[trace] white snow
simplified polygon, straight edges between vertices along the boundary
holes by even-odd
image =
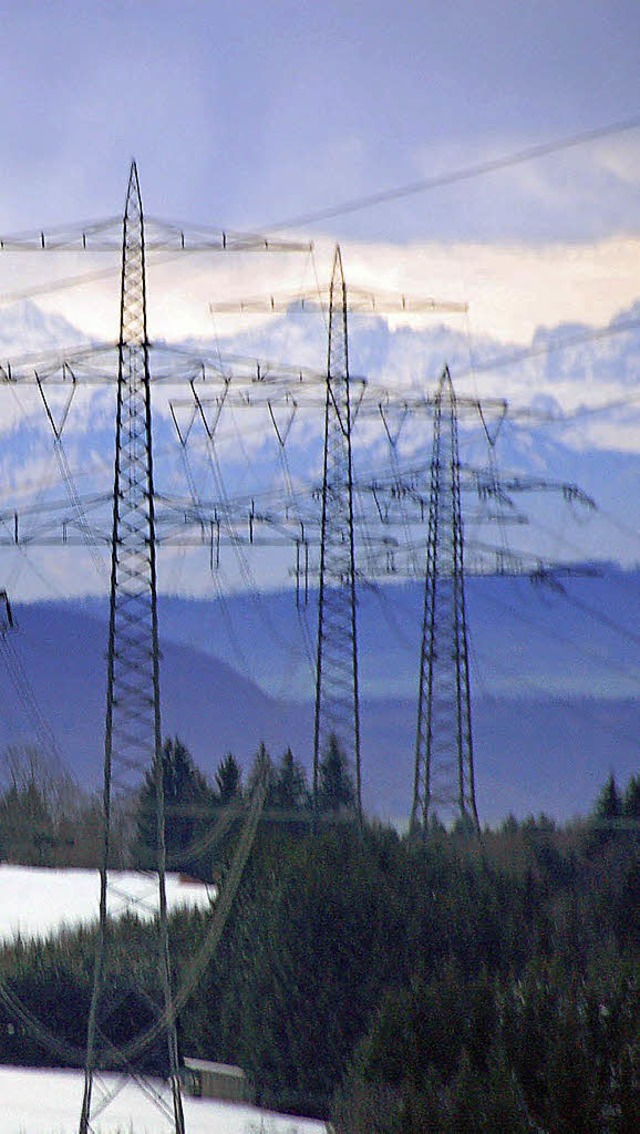
[[[9,941],[19,933],[24,937],[45,937],[72,926],[98,919],[99,873],[85,870],[51,870],[2,865],[0,869],[0,941]],[[0,1066],[0,1134],[77,1134],[83,1090],[83,1071],[64,1071]],[[323,1134],[327,1125],[317,1121],[274,1114],[251,1106],[184,1097],[186,1134]],[[173,1126],[139,1087],[130,1080],[92,1126],[96,1134],[168,1134]],[[115,915],[129,909],[144,917],[151,917],[157,907],[157,878],[153,875],[130,872],[110,874],[110,909]],[[170,909],[184,906],[208,908],[211,891],[202,884],[184,881],[177,875],[167,875],[167,895]],[[105,1076],[106,1083],[117,1081]]]
[[[54,870],[0,865],[0,942],[10,940],[19,935],[23,938],[46,937],[63,929],[98,921],[99,875],[97,871],[81,870]],[[150,873],[113,871],[109,876],[109,911],[115,918],[129,910],[142,918],[151,918],[158,908],[157,876]],[[173,910],[182,906],[208,908],[213,891],[202,883],[184,881],[178,874],[168,874],[166,880],[168,909]]]
[[[0,1067],[0,1134],[77,1134],[83,1090],[83,1075],[81,1071],[62,1071]],[[324,1134],[327,1125],[317,1121],[280,1115],[249,1106],[184,1097],[185,1125],[187,1134]],[[165,1134],[172,1126],[153,1102],[129,1081],[120,1094],[91,1125],[96,1134]],[[109,1084],[117,1081],[106,1077]]]

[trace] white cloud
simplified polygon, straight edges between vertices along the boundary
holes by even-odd
[[[444,323],[468,334],[470,344],[486,335],[505,343],[528,345],[537,329],[569,322],[602,327],[640,296],[640,237],[632,235],[591,242],[486,244],[425,242],[407,244],[347,242],[342,247],[347,286],[366,288],[373,291],[468,304],[468,315],[442,313],[386,315],[390,327],[405,325],[421,328]],[[245,301],[260,296],[284,296],[321,289],[326,298],[331,269],[332,243],[318,242],[313,255],[245,254],[223,253],[209,256],[177,257],[149,265],[148,308],[149,332],[152,338],[222,337],[260,325],[265,316],[211,313],[210,305]],[[86,262],[87,278],[78,288],[55,290],[38,300],[48,309],[63,315],[93,337],[108,341],[118,335],[118,268],[114,261],[112,277],[92,279],[96,260]],[[73,257],[71,263],[60,257],[64,277],[83,272],[82,258]],[[18,279],[3,280],[0,260],[0,294],[13,294]],[[317,360],[320,370],[324,364],[323,356]]]
[[[592,151],[595,164],[608,173],[614,176],[617,180],[630,186],[637,190],[640,185],[640,138],[635,134],[628,136],[614,136],[595,143]]]

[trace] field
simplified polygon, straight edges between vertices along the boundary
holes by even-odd
[[[0,869],[0,940],[7,941],[19,934],[24,938],[49,936],[64,928],[96,920],[98,904],[98,876],[96,872],[77,870],[48,870],[2,865]],[[61,1071],[0,1066],[0,1134],[74,1134],[78,1127],[83,1089],[83,1071]],[[282,1116],[251,1107],[213,1101],[184,1098],[187,1134],[320,1134],[325,1124]],[[127,1084],[95,1126],[96,1134],[160,1134],[164,1120],[156,1106],[133,1085]],[[154,908],[153,876],[133,873],[120,874],[111,874],[112,885],[121,894],[120,912],[133,908],[140,916],[152,916]],[[206,886],[182,881],[176,874],[167,877],[169,907],[208,905],[210,895]]]

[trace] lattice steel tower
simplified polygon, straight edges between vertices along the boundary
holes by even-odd
[[[361,780],[357,634],[356,629],[356,577],[353,510],[352,427],[348,350],[347,293],[340,250],[338,246],[335,252],[329,298],[329,332],[325,411],[316,679],[313,782],[314,802],[317,807],[319,788],[319,765],[333,734],[355,772],[357,813],[361,818]]]
[[[411,825],[413,831],[426,831],[430,815],[436,812],[441,819],[455,815],[479,829],[475,795],[467,631],[464,582],[464,545],[461,509],[460,476],[456,399],[450,373],[447,367],[442,375],[434,401],[434,422],[423,624],[421,649],[414,788]]]
[[[113,1037],[113,1019],[118,1007],[111,991],[109,902],[110,834],[113,795],[139,787],[144,772],[154,763],[157,789],[158,965],[161,1004],[151,1006],[153,1020],[149,1034],[166,1045],[170,1099],[157,1094],[156,1101],[178,1134],[184,1133],[184,1120],[178,1073],[178,1056],[168,951],[160,703],[149,352],[146,319],[145,249],[143,212],[137,170],[134,162],[130,172],[123,226],[120,331],[119,339],[109,635],[108,641],[103,808],[103,847],[98,938],[87,1038],[84,1091],[79,1134],[92,1130],[92,1121],[110,1101],[109,1092],[95,1089],[94,1077],[104,1068],[113,1068],[139,1078],[132,1053],[142,1054],[151,1044],[139,1040],[122,1053]]]

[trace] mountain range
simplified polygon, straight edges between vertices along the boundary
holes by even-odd
[[[433,395],[442,367],[449,363],[459,401],[461,461],[465,467],[488,467],[520,486],[511,496],[518,521],[496,537],[516,553],[572,561],[606,557],[631,567],[640,560],[640,466],[636,388],[640,357],[640,302],[600,330],[573,325],[539,330],[527,352],[490,340],[472,341],[463,332],[444,326],[390,328],[382,318],[354,317],[350,323],[351,374],[366,374],[370,389],[368,413],[361,410],[354,427],[354,474],[357,485],[395,469],[429,464],[432,426],[428,412],[403,412],[403,400]],[[305,490],[310,501],[322,478],[322,412],[287,403],[292,416],[285,449],[279,442],[266,410],[225,408],[216,430],[214,457],[186,380],[177,389],[160,382],[154,393],[155,488],[162,494],[188,498],[195,482],[201,499],[219,501],[258,498],[258,507],[273,508],[273,499],[289,502],[294,513]],[[84,385],[79,379],[60,440],[56,441],[35,383],[13,387],[5,408],[0,470],[4,508],[64,498],[69,489],[58,468],[63,448],[67,474],[79,499],[110,491],[113,480],[114,386]],[[223,371],[233,373],[233,358],[246,355],[324,369],[326,350],[322,325],[312,329],[299,318],[279,318],[247,335],[217,341],[177,343],[178,349],[219,361]],[[78,329],[26,300],[0,312],[0,351],[3,357],[50,347],[58,352],[65,341],[72,350],[84,341]],[[377,406],[383,388],[400,408],[393,456]],[[66,586],[76,594],[96,592],[96,580],[67,571]],[[65,414],[69,393],[47,386],[46,396],[58,422]],[[565,485],[575,485],[594,503],[592,508],[558,500]],[[478,416],[477,401],[506,398],[510,404],[505,420],[496,408]],[[174,419],[194,420],[187,446],[179,444]],[[181,589],[191,594],[203,589],[187,565]],[[47,590],[32,577],[25,598],[43,597]],[[486,529],[467,523],[468,539],[486,540]],[[268,585],[281,586],[291,563],[288,559]],[[227,559],[226,565],[237,590],[239,569]],[[552,490],[529,491],[532,480],[546,482]],[[203,399],[221,396],[217,388]],[[173,589],[160,578],[161,590]],[[43,559],[33,551],[39,569]],[[207,411],[213,419],[218,404]]]
[[[610,770],[623,785],[639,769],[640,704],[636,695],[640,671],[640,637],[633,628],[640,592],[640,573],[609,569],[600,576],[573,577],[543,593],[522,579],[470,579],[467,584],[471,650],[476,782],[481,820],[494,824],[511,812],[519,816],[542,811],[559,820],[588,811]],[[246,596],[216,600],[165,598],[160,600],[162,717],[164,735],[179,735],[208,777],[229,750],[247,770],[261,740],[276,759],[289,745],[309,771],[312,751],[313,693],[310,664],[301,639],[299,614],[289,593],[251,599]],[[33,697],[25,697],[5,672],[0,746],[37,742],[30,699],[48,724],[68,769],[87,789],[98,789],[102,775],[107,614],[103,599],[19,605],[14,609],[16,628],[5,635],[3,661],[9,648],[17,656]],[[365,597],[359,610],[363,781],[366,810],[402,827],[411,807],[419,648],[421,590],[414,583]]]

